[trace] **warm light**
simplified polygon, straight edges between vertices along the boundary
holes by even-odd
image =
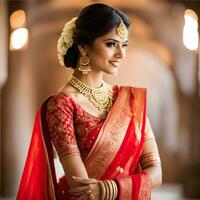
[[[28,37],[28,30],[25,28],[19,28],[17,29],[11,33],[10,40],[10,49],[12,50],[16,49],[20,49],[24,47],[25,47],[26,43],[27,45]]]
[[[15,11],[11,14],[10,19],[10,24],[13,29],[14,29],[24,26],[26,22],[26,18],[25,13],[23,10],[19,10]]]
[[[185,20],[185,24],[183,30],[183,42],[186,47],[191,50],[196,50],[198,47],[199,40],[198,27],[198,18],[195,12],[189,9],[188,8],[185,12],[185,17],[184,15]]]

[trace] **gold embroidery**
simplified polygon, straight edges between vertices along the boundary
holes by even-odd
[[[122,178],[122,176],[119,181],[120,181],[121,191],[120,199],[127,200],[131,200],[132,198],[132,181],[131,177]]]
[[[61,160],[66,157],[75,153],[79,153],[76,143],[76,142],[74,134],[73,119],[72,121],[73,115],[72,110],[73,108],[69,106],[71,105],[66,105],[66,102],[70,99],[67,99],[67,97],[60,95],[56,95],[58,96],[52,96],[49,100],[47,104],[46,119],[50,135],[54,145],[58,153],[58,155]]]
[[[75,155],[80,155],[79,149],[78,149],[77,145],[71,145],[68,147],[66,147],[62,149],[58,152],[60,161],[63,161],[65,159]]]
[[[139,142],[141,139],[141,132],[143,119],[144,113],[144,108],[146,101],[146,89],[138,88],[136,88],[132,87],[131,89],[134,96],[133,106],[134,110],[134,115],[133,113],[134,118],[135,130],[136,136]]]
[[[151,180],[148,175],[141,175],[141,182],[140,186],[139,195],[138,199],[141,200],[151,200],[151,196],[152,184]]]
[[[98,178],[102,175],[112,161],[122,143],[128,127],[127,125],[129,124],[131,119],[130,99],[130,93],[136,96],[133,102],[138,99],[142,102],[136,101],[137,108],[134,103],[131,107],[134,107],[134,112],[136,113],[135,117],[134,122],[138,123],[138,125],[141,129],[143,118],[144,113],[145,97],[145,90],[141,89],[137,90],[137,88],[133,89],[125,88],[121,87],[121,93],[118,97],[105,122],[99,134],[101,136],[97,140],[94,146],[89,155],[84,162],[90,177]],[[108,123],[109,120],[109,125]]]
[[[124,127],[124,123],[125,124],[129,123],[130,118],[124,113],[128,113],[125,110],[127,109],[122,106],[121,109],[119,107],[119,113],[118,117],[113,120],[109,128],[111,129],[107,131],[111,133],[106,135],[106,139],[103,140],[102,147],[99,153],[95,155],[95,159],[87,165],[89,176],[97,178],[102,173],[102,169],[105,170],[106,170],[106,166],[110,164],[108,163],[111,162],[113,157],[116,153],[116,148],[122,143],[126,130],[127,127]]]

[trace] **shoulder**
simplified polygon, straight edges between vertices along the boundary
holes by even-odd
[[[144,87],[130,86],[118,86],[119,90],[124,89],[130,90],[134,93],[146,94],[147,90],[148,89]]]
[[[52,94],[47,98],[45,102],[46,102],[46,107],[47,111],[59,110],[66,111],[66,110],[70,111],[74,111],[74,104],[70,97],[67,93],[63,92],[57,92],[53,94]]]
[[[75,93],[76,93],[76,91],[71,85],[67,83],[68,84],[66,84],[56,92],[52,93],[48,98],[47,96],[46,102],[47,100],[50,105],[50,103],[63,104],[68,104],[72,103],[71,99],[70,94]]]

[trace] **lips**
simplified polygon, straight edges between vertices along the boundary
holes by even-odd
[[[119,61],[109,61],[109,63],[110,63],[115,67],[119,67],[120,63]]]

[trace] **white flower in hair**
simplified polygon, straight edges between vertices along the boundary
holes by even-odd
[[[58,59],[61,65],[65,66],[64,63],[64,56],[67,52],[67,51],[71,46],[72,48],[73,42],[73,37],[74,31],[76,27],[75,26],[75,22],[77,18],[78,17],[75,17],[70,20],[70,21],[66,23],[60,36],[58,40],[57,45]]]

